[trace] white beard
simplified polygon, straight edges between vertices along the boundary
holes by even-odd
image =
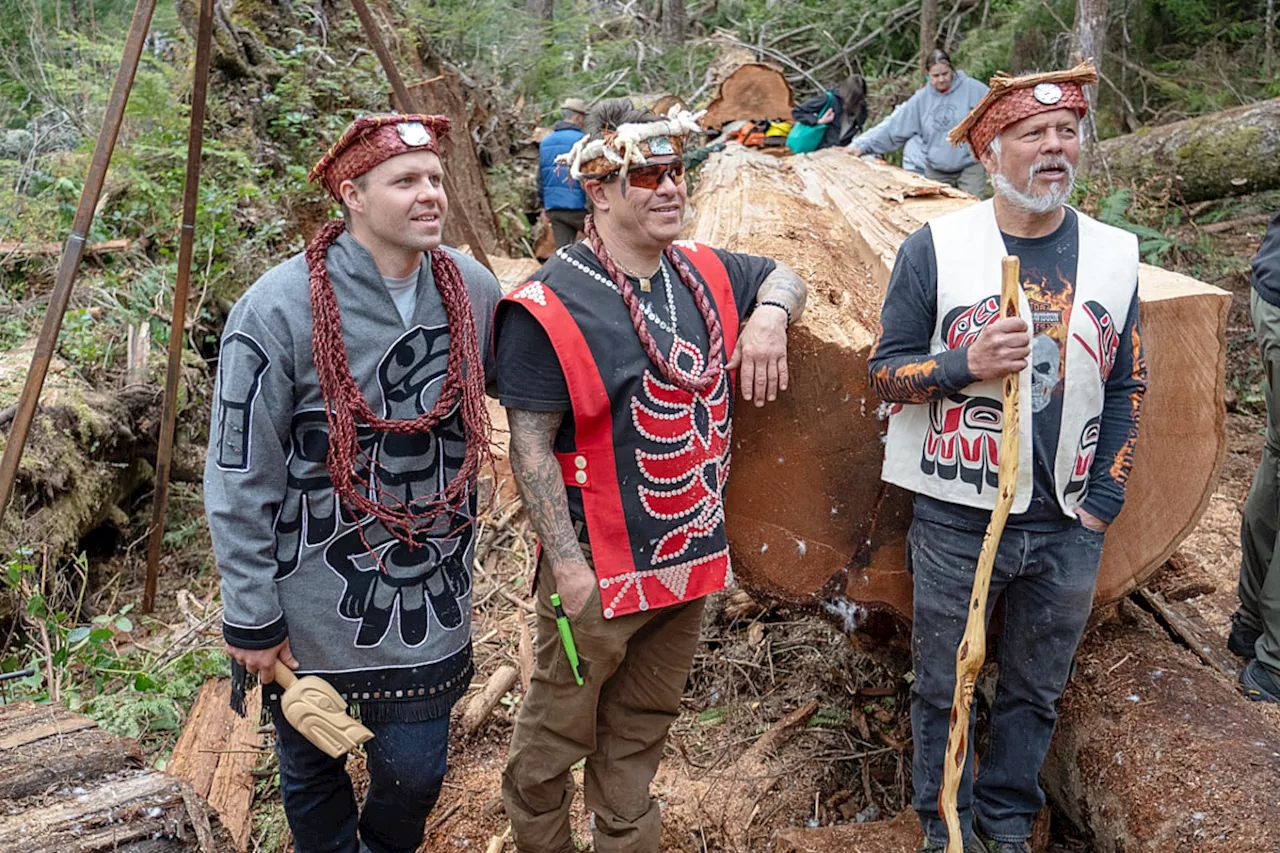
[[[1046,193],[1038,194],[1016,188],[999,170],[992,174],[992,182],[995,192],[1016,207],[1033,214],[1046,214],[1058,209],[1067,203],[1073,191],[1076,174],[1075,169],[1065,158],[1055,158],[1049,161],[1031,166],[1028,170],[1027,188],[1031,186],[1036,174],[1049,166],[1065,169],[1067,176],[1065,180],[1052,184]]]

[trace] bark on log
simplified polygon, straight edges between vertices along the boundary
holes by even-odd
[[[1073,821],[1093,832],[1095,853],[1275,853],[1275,827],[1280,824],[1280,801],[1276,796],[1276,781],[1280,776],[1280,734],[1262,706],[1246,701],[1233,682],[1199,661],[1190,651],[1174,645],[1148,614],[1125,601],[1120,618],[1103,625],[1088,636],[1077,654],[1077,671],[1060,704],[1058,731],[1041,775],[1053,803]]]
[[[1154,177],[1163,177],[1173,182],[1185,201],[1190,202],[1280,188],[1280,99],[1272,99],[1237,108],[1151,128],[1100,142],[1096,148],[1098,164],[1108,171],[1112,179],[1144,184]]]
[[[495,252],[500,246],[500,235],[486,188],[484,172],[473,139],[466,93],[456,74],[446,71],[437,78],[410,86],[412,96],[426,113],[449,115],[452,123],[447,137],[440,142],[442,160],[446,165],[455,195],[449,199],[450,205],[467,211],[478,238],[487,252]],[[468,242],[460,230],[458,217],[446,217],[443,239],[447,245],[460,246]]]
[[[734,120],[779,119],[790,120],[794,99],[790,86],[782,72],[769,65],[752,62],[740,66],[722,81],[717,96],[708,107],[700,122],[703,128],[714,129]]]
[[[39,853],[185,853],[227,850],[228,837],[219,825],[211,826],[203,844],[198,838],[197,827],[205,830],[204,807],[189,789],[185,799],[181,781],[164,773],[140,768],[142,760],[135,743],[101,731],[93,721],[62,708],[26,702],[0,706],[0,797],[7,805],[0,813],[0,850]],[[198,813],[194,820],[189,808]]]
[[[877,328],[879,308],[898,244],[931,217],[971,203],[970,197],[891,166],[865,163],[838,149],[776,160],[735,145],[706,161],[692,203],[696,215],[685,235],[717,247],[772,256],[789,264],[810,283],[809,308],[790,334],[790,390],[764,409],[740,405],[735,419],[734,462],[727,495],[727,518],[737,580],[752,592],[784,600],[822,602],[878,636],[904,626],[911,614],[911,584],[905,569],[905,533],[910,520],[909,494],[879,482],[884,423],[877,417],[879,402],[866,383],[866,358]],[[1141,311],[1151,379],[1127,504],[1109,534],[1098,584],[1097,602],[1113,601],[1148,578],[1192,528],[1210,496],[1225,449],[1224,336],[1228,294],[1183,276],[1143,265],[1140,275]]]
[[[173,752],[167,771],[171,775],[188,782],[196,795],[206,799],[230,834],[235,849],[243,853],[249,850],[252,830],[251,811],[255,781],[250,772],[264,750],[258,728],[260,712],[261,692],[253,689],[246,694],[246,714],[242,718],[229,707],[230,679],[211,679],[203,685]]]

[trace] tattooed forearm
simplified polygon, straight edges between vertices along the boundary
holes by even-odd
[[[545,554],[553,567],[568,561],[582,561],[583,557],[570,515],[562,471],[553,451],[553,442],[563,420],[563,412],[539,412],[517,409],[507,409],[510,432],[510,460],[517,487]]]
[[[792,322],[799,319],[805,307],[808,287],[792,268],[781,262],[776,262],[776,267],[766,278],[759,288],[757,296],[757,304],[763,300],[778,301],[787,307]]]

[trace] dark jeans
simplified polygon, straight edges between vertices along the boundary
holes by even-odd
[[[997,552],[988,601],[987,622],[999,603],[1003,620],[995,656],[1000,674],[990,720],[990,736],[976,783],[973,778],[973,749],[968,752],[958,796],[959,815],[967,836],[973,820],[989,839],[1018,842],[1029,838],[1034,818],[1045,803],[1038,777],[1057,719],[1056,703],[1066,684],[1074,653],[1089,615],[1104,536],[1077,523],[1063,531],[1044,533],[1005,530]],[[915,678],[912,687],[914,805],[929,841],[944,845],[948,834],[937,809],[955,682],[956,649],[962,636],[983,534],[916,519],[907,537],[914,588],[912,647]],[[974,744],[972,716],[968,743]]]
[[[1280,309],[1260,298],[1257,291],[1250,289],[1251,309],[1264,372],[1264,390],[1267,413],[1266,438],[1258,468],[1242,512],[1241,541],[1242,549],[1238,615],[1245,623],[1261,632],[1255,647],[1256,658],[1276,677],[1280,677],[1280,401],[1277,397],[1277,382],[1280,378]]]
[[[553,231],[556,248],[560,248],[574,243],[578,233],[584,230],[586,211],[582,209],[575,210],[563,209],[548,209],[546,212]]]
[[[363,808],[358,813],[351,780],[345,768],[346,756],[334,760],[307,741],[275,708],[274,713],[281,794],[296,853],[414,853],[423,839],[426,818],[436,803],[447,768],[448,716],[415,723],[365,722],[375,737],[365,745],[370,783]]]

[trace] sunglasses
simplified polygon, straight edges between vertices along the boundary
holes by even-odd
[[[649,190],[656,190],[662,183],[665,177],[670,176],[674,184],[678,186],[685,182],[685,165],[680,159],[670,163],[649,165],[630,169],[627,174],[628,186]],[[615,179],[620,173],[614,173],[609,179]]]

